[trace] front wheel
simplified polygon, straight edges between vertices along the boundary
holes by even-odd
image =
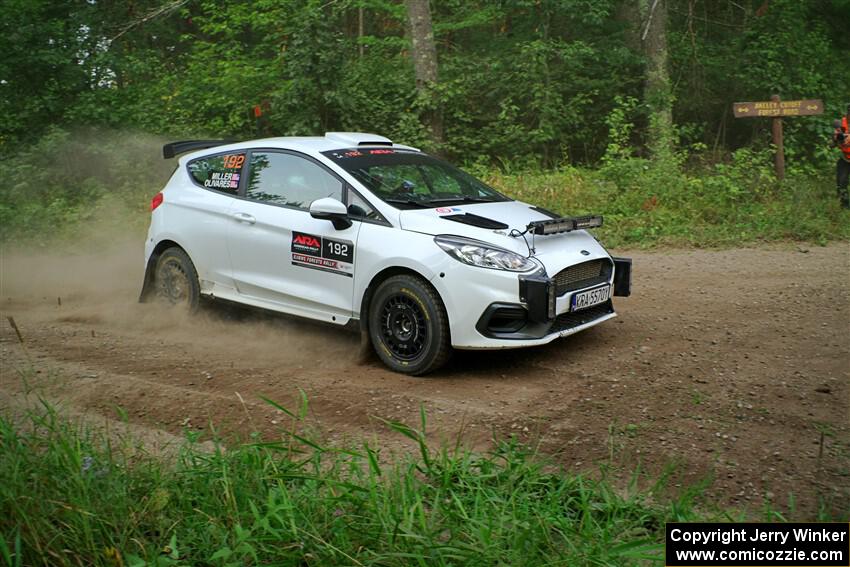
[[[199,304],[199,285],[197,273],[189,256],[181,248],[173,247],[164,251],[157,260],[154,277],[154,283],[155,295],[159,300],[174,306],[182,306],[189,311],[195,311]]]
[[[422,375],[433,371],[445,364],[451,353],[448,320],[443,304],[436,292],[421,278],[406,274],[391,277],[380,284],[371,302],[369,317],[369,331],[374,350],[382,361],[394,371],[415,375]]]

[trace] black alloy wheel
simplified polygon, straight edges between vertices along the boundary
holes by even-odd
[[[428,334],[425,314],[417,302],[409,295],[402,293],[397,293],[390,296],[385,300],[381,317],[381,333],[385,343],[393,355],[400,360],[410,361],[419,356],[425,345]]]
[[[154,281],[155,296],[162,301],[174,306],[184,305],[189,311],[193,311],[197,308],[199,301],[199,286],[197,273],[193,264],[186,253],[180,248],[172,247],[163,252],[157,260]]]
[[[424,280],[413,275],[404,274],[389,278],[378,286],[370,303],[369,324],[369,333],[375,352],[384,363],[395,371],[415,375],[422,375],[437,369],[447,361],[451,353],[448,320],[443,304],[435,290]]]

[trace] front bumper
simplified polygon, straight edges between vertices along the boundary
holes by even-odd
[[[492,302],[485,308],[475,324],[476,340],[453,341],[455,348],[512,348],[544,344],[557,338],[573,334],[617,316],[611,300],[579,311],[570,311],[569,307],[572,295],[600,286],[600,281],[558,295],[558,290],[555,280],[544,275],[519,276],[517,300]],[[613,296],[629,296],[631,291],[631,259],[613,258],[614,270],[602,283],[613,284]]]

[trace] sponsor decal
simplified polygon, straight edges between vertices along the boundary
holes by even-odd
[[[294,231],[291,244],[291,260],[293,265],[309,268],[317,269],[351,277],[353,276],[353,267],[354,247],[351,241],[340,240]]]
[[[461,208],[454,207],[448,208],[450,207],[440,207],[435,209],[435,211],[439,214],[445,214],[452,213],[463,212]]]
[[[391,154],[396,153],[392,150],[388,149],[376,149],[374,150],[369,150],[369,154],[376,155],[387,154]]]
[[[239,171],[243,165],[245,158],[245,154],[229,154],[221,157],[222,161],[221,169],[225,171],[219,171],[213,170],[208,173],[208,178],[204,182],[204,187],[216,189],[237,189],[239,184],[240,176]],[[236,170],[234,171],[226,171],[227,170]]]
[[[238,187],[240,177],[240,173],[226,172],[211,172],[208,179],[204,181],[204,186],[208,188],[216,188],[233,189]]]
[[[357,150],[351,150],[347,151],[338,151],[330,152],[329,155],[333,158],[339,160],[346,158],[362,157],[364,154]]]

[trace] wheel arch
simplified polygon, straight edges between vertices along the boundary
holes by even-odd
[[[143,280],[143,284],[139,299],[140,304],[146,302],[149,298],[153,290],[154,276],[155,267],[159,257],[164,251],[170,248],[178,248],[188,255],[189,255],[185,248],[173,240],[167,239],[163,239],[155,246],[150,255],[146,264]]]
[[[431,288],[443,304],[445,310],[445,302],[439,291],[429,280],[425,275],[412,268],[404,266],[390,266],[381,270],[374,275],[365,289],[361,299],[359,315],[359,319],[360,331],[368,334],[368,315],[374,293],[377,288],[385,281],[393,276],[402,275],[409,275],[414,276],[422,280],[425,284]],[[450,315],[446,308],[446,317],[451,320]]]

